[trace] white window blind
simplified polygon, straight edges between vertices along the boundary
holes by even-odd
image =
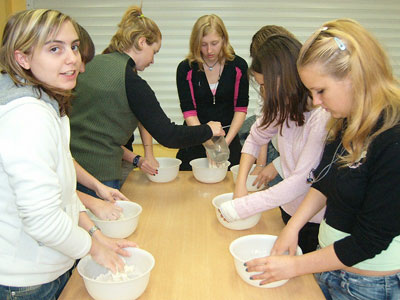
[[[338,18],[351,18],[358,21],[375,35],[387,51],[391,60],[395,75],[400,78],[400,0],[337,0],[333,1],[309,0],[300,1],[296,0],[277,1],[269,0],[252,0],[248,1],[238,0],[183,0],[177,1],[143,0],[143,13],[154,20],[159,26],[163,36],[161,51],[155,57],[155,63],[140,74],[148,82],[155,92],[162,107],[168,116],[177,124],[181,124],[183,120],[176,89],[175,74],[177,65],[187,55],[191,29],[197,18],[205,14],[217,14],[223,19],[228,31],[231,43],[236,53],[245,59],[250,63],[249,54],[249,48],[252,35],[261,27],[268,24],[273,24],[283,26],[296,35],[302,43],[318,28],[326,21]],[[96,53],[101,53],[108,44],[125,10],[131,5],[140,4],[141,1],[113,0],[27,0],[27,8],[46,8],[57,9],[71,16],[89,32],[96,46]],[[257,93],[250,88],[250,104],[248,116],[252,114],[256,105]],[[137,136],[134,141],[141,142]]]

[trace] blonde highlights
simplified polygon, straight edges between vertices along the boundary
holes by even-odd
[[[2,73],[7,73],[17,86],[33,86],[38,92],[39,97],[43,91],[51,97],[58,101],[61,115],[67,114],[70,105],[71,91],[68,91],[49,86],[35,78],[31,71],[21,67],[14,57],[16,51],[18,50],[27,55],[31,55],[35,49],[43,47],[47,40],[55,37],[64,23],[70,21],[78,33],[77,24],[68,16],[56,10],[44,9],[36,9],[22,11],[15,14],[10,17],[4,29],[2,39],[0,51],[0,69]]]
[[[145,37],[147,45],[150,45],[161,40],[162,36],[159,28],[155,22],[141,13],[143,8],[136,6],[132,6],[127,9],[118,25],[117,31],[112,38],[109,45],[103,52],[103,54],[118,52],[122,53],[129,50],[133,47],[138,50],[142,50],[139,44],[140,37]]]
[[[349,153],[341,158],[342,164],[350,164],[358,161],[376,136],[398,124],[400,120],[400,90],[398,82],[394,76],[386,53],[374,37],[356,21],[349,19],[338,19],[326,23],[306,41],[301,50],[297,64],[299,69],[308,65],[319,64],[322,68],[324,73],[339,80],[349,78],[352,84],[352,107],[346,122],[332,120],[328,127],[332,125],[329,135],[330,140],[335,139],[343,129],[342,144]]]
[[[229,36],[225,26],[221,18],[214,14],[202,16],[197,20],[192,29],[189,48],[189,53],[186,57],[191,65],[194,61],[198,63],[200,69],[203,70],[203,65],[204,61],[201,54],[201,46],[203,37],[210,33],[214,32],[219,35],[222,39],[223,44],[218,58],[220,62],[224,59],[230,61],[234,60],[235,54],[233,48],[229,41]]]

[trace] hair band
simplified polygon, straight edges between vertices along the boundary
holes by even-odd
[[[345,45],[342,41],[342,40],[336,37],[334,37],[334,39],[340,50],[344,51],[345,49],[346,51],[346,47]]]
[[[141,18],[145,17],[144,16],[144,14],[142,14],[138,17]]]

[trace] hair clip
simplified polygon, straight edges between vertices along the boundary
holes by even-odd
[[[327,28],[329,27],[325,26],[321,28],[320,31],[325,31],[329,29]]]
[[[342,40],[336,37],[334,37],[334,39],[338,46],[341,51],[346,50],[346,46],[345,45],[342,41]]]
[[[141,18],[145,17],[144,16],[144,14],[142,14],[138,17]]]

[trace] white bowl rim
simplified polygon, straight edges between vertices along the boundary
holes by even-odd
[[[232,195],[233,197],[233,192],[228,192],[230,193],[226,193],[220,194],[216,196],[212,199],[212,203],[215,208],[219,209],[219,205],[218,207],[215,202],[217,198],[227,195]],[[231,200],[226,200],[229,201]]]
[[[276,238],[279,237],[275,235],[263,234],[252,234],[250,235],[245,235],[238,238],[234,240],[230,243],[229,250],[232,256],[239,261],[244,263],[245,261],[239,258],[234,254],[232,249],[234,245],[235,244],[241,241],[247,239],[251,237],[257,237],[268,238],[272,237]],[[296,253],[298,251],[299,247],[296,249]]]
[[[171,157],[156,157],[157,162],[159,159],[164,160],[168,160],[176,162],[177,163],[170,166],[162,166],[161,168],[161,166],[158,168],[167,169],[172,168],[176,168],[176,167],[181,165],[182,163],[183,162],[179,159]],[[151,175],[146,173],[146,175],[152,176]]]
[[[202,166],[193,166],[192,162],[197,161],[203,160],[207,160],[207,157],[203,157],[201,158],[197,158],[190,161],[189,163],[192,167],[192,168],[196,167],[196,169],[212,169],[207,166],[206,167]],[[228,168],[231,164],[231,162],[227,161],[224,163],[228,163],[227,165],[222,168],[219,169],[223,169]]]
[[[129,278],[129,279],[123,281],[113,282],[114,281],[109,282],[101,281],[101,282],[94,279],[86,276],[79,271],[83,267],[79,267],[79,266],[83,259],[90,259],[87,256],[81,259],[78,263],[77,268],[78,272],[84,279],[98,284],[99,283],[103,284],[110,285],[118,283],[124,283],[132,281],[137,280],[137,279],[145,276],[154,268],[155,262],[154,256],[149,252],[145,250],[139,248],[133,247],[129,247],[124,249],[132,249],[132,252],[138,251],[141,252],[146,255],[151,259],[151,265],[149,269],[145,272],[133,278]],[[132,256],[135,253],[131,253]]]
[[[97,216],[95,221],[98,222],[98,221],[103,223],[106,224],[121,222],[122,222],[134,219],[135,218],[141,214],[142,210],[143,210],[141,205],[135,202],[127,200],[118,200],[117,203],[122,202],[127,203],[125,202],[129,202],[138,208],[138,212],[132,216],[128,217],[124,217],[123,219],[111,220],[106,220],[98,219]]]
[[[231,166],[230,171],[233,173],[238,174],[240,164],[235,165]],[[254,167],[255,169],[256,164],[252,164],[249,172],[248,176],[258,176],[256,175],[250,175],[250,171],[251,172]]]
[[[231,166],[231,169],[229,169],[233,172],[236,172],[237,174],[238,170],[237,171],[235,170],[239,168],[239,164],[238,164],[236,165]]]

